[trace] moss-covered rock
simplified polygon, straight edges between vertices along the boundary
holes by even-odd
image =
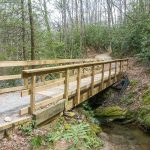
[[[127,110],[125,110],[121,108],[118,106],[114,106],[110,107],[98,107],[100,108],[96,109],[95,114],[96,117],[107,118],[109,118],[110,120],[110,117],[112,121],[116,119],[122,119],[126,117]]]

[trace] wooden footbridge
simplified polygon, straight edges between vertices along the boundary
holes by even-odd
[[[1,123],[0,127],[0,131],[11,127],[14,125],[31,120],[32,116],[36,120],[37,124],[40,124],[48,119],[49,119],[62,112],[70,110],[86,100],[120,80],[128,69],[128,59],[120,59],[108,61],[102,61],[94,59],[61,59],[57,60],[50,60],[28,61],[1,61],[0,66],[1,70],[0,83],[5,85],[4,87],[9,83],[13,81],[19,81],[19,86],[15,85],[15,87],[10,87],[4,88],[1,85],[0,94],[0,102],[5,100],[6,104],[2,105],[0,109],[3,109],[4,107],[8,107],[7,114],[8,116],[12,116],[12,112],[19,114],[17,118],[5,123]],[[0,114],[0,118],[5,112],[5,111]],[[16,93],[21,95],[14,96]],[[14,74],[14,71],[18,73],[19,74]],[[11,114],[9,114],[9,110],[11,110]],[[10,75],[11,71],[13,74]],[[17,104],[14,103],[17,102]]]

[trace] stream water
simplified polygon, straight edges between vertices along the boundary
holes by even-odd
[[[109,149],[107,150],[150,150],[150,136],[146,134],[139,129],[134,126],[128,125],[120,125],[116,123],[110,123],[109,127],[108,125],[103,126],[103,130],[106,134],[107,133],[109,146],[108,145]]]

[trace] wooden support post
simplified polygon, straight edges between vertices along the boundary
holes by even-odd
[[[65,110],[67,110],[68,102],[68,97],[69,83],[69,69],[66,69],[65,74],[65,83],[64,87],[65,85],[64,90],[64,99],[66,100],[65,103]]]
[[[60,72],[60,78],[64,77],[63,76],[63,73]],[[62,66],[62,64],[59,65]]]
[[[129,67],[129,60],[127,60],[127,66],[126,71],[128,71]]]
[[[122,74],[124,71],[124,61],[122,61]]]
[[[109,84],[111,84],[111,75],[112,67],[112,63],[110,61],[109,66]]]
[[[115,83],[117,80],[117,62],[115,62]]]
[[[34,75],[32,75],[31,80],[31,86],[30,91],[31,89],[30,102],[30,114],[33,114],[35,110],[35,88],[36,80],[36,76]]]
[[[74,104],[76,105],[80,104],[80,97],[81,93],[80,92],[81,78],[81,68],[79,66],[78,70],[77,79],[77,102]]]
[[[122,73],[122,61],[120,61],[120,68],[119,73]]]
[[[72,70],[73,74],[74,76],[75,74],[75,69]],[[73,65],[75,64],[74,62]]]
[[[28,88],[28,78],[24,78],[24,84],[25,88]],[[28,68],[28,66],[26,66],[25,65],[24,70],[27,70]]]
[[[41,78],[42,83],[43,82],[44,85],[45,83],[45,75],[42,75]],[[40,66],[43,68],[46,66],[44,65]]]
[[[95,65],[92,66],[91,81],[91,94],[93,97],[94,91],[94,82],[95,70]]]
[[[104,64],[102,64],[102,69],[101,82],[101,89],[103,89],[104,79]]]

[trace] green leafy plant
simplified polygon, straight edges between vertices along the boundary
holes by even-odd
[[[36,136],[32,138],[31,141],[31,145],[35,148],[39,148],[42,144],[42,137],[40,136]]]
[[[33,130],[36,126],[36,121],[33,120],[32,122],[26,125],[22,125],[24,124],[20,125],[19,129],[24,133],[27,135],[31,135],[31,134]]]
[[[100,138],[97,137],[95,130],[92,130],[91,126],[89,124],[85,123],[78,123],[74,122],[73,124],[64,124],[64,127],[61,123],[61,126],[59,122],[57,125],[57,131],[56,128],[50,133],[49,134],[46,139],[47,139],[48,142],[54,143],[60,140],[64,140],[69,143],[70,143],[69,149],[77,149],[79,147],[93,148],[97,148],[101,146],[102,146],[102,142]]]
[[[138,81],[136,80],[130,80],[130,86],[134,86],[133,87],[137,85],[138,83]]]

